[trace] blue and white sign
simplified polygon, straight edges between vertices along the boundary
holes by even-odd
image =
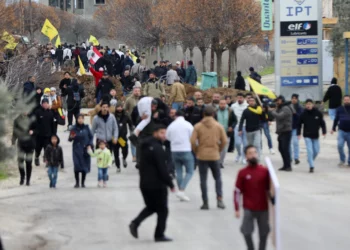
[[[319,0],[280,0],[280,21],[298,21],[302,20],[307,21],[314,21],[318,20],[318,4]]]
[[[276,86],[277,94],[285,95],[288,99],[294,93],[299,94],[301,101],[310,98],[319,101],[322,97],[322,41],[322,4],[321,0],[275,0],[276,14],[275,18],[276,22],[275,36],[276,42]]]

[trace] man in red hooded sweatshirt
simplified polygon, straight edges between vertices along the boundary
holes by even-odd
[[[95,86],[97,87],[100,81],[101,80],[104,73],[104,68],[100,67],[98,71],[96,71],[89,63],[89,71],[91,72],[95,79]],[[100,94],[99,93],[96,101],[98,104],[101,98]]]
[[[270,181],[268,169],[258,163],[258,152],[255,146],[250,145],[245,148],[245,154],[248,166],[238,172],[235,191],[234,192],[234,205],[236,213],[236,218],[240,218],[240,212],[239,210],[241,193],[243,197],[243,205],[244,211],[243,222],[241,227],[241,231],[245,239],[248,250],[255,250],[252,238],[252,234],[254,230],[254,220],[257,220],[260,241],[258,250],[265,250],[268,236],[270,230],[269,223],[269,219],[268,204]]]

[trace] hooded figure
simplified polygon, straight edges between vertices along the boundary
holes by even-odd
[[[43,103],[41,102],[45,99],[47,99],[49,102],[50,107],[52,106],[52,102],[51,95],[50,96],[51,91],[50,88],[45,88],[44,91],[44,93],[41,98],[40,103],[41,104]]]
[[[61,147],[59,146],[60,140],[60,138],[56,135],[51,136],[57,138],[57,144],[54,146],[51,141],[47,147],[46,147],[45,151],[44,158],[47,163],[47,166],[56,167],[61,166],[62,170],[64,167],[64,162],[63,151]]]
[[[238,71],[237,73],[237,77],[235,83],[235,89],[241,90],[245,91],[246,89],[246,84],[244,78],[243,79],[241,71]]]

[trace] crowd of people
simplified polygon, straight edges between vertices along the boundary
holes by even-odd
[[[174,178],[177,188],[176,195],[179,200],[188,202],[192,199],[185,192],[196,168],[198,166],[202,199],[202,210],[210,209],[207,182],[209,168],[215,181],[216,204],[219,209],[224,209],[221,172],[225,167],[225,160],[228,152],[237,151],[235,162],[247,166],[238,173],[234,201],[237,218],[239,216],[240,196],[243,195],[244,218],[241,230],[247,243],[248,249],[254,249],[252,237],[254,219],[258,220],[260,235],[260,249],[265,249],[267,238],[269,232],[267,199],[270,182],[268,171],[259,163],[262,153],[263,132],[266,137],[269,153],[275,154],[270,132],[271,122],[275,121],[278,138],[278,149],[284,162],[281,171],[292,171],[292,164],[299,164],[299,140],[302,134],[305,141],[310,174],[315,171],[315,160],[320,150],[319,129],[326,136],[326,124],[322,113],[316,108],[313,100],[309,99],[305,101],[305,108],[300,104],[298,94],[293,94],[290,102],[282,96],[277,97],[272,106],[270,102],[263,102],[253,93],[240,92],[235,96],[223,96],[219,93],[214,93],[210,103],[204,103],[202,91],[197,91],[192,97],[187,95],[182,81],[195,85],[197,81],[197,72],[191,60],[185,70],[179,61],[173,67],[168,61],[154,62],[154,68],[148,70],[144,65],[142,56],[138,57],[135,65],[126,50],[121,71],[116,71],[115,65],[111,68],[106,64],[91,65],[85,59],[83,62],[95,78],[95,88],[96,107],[89,112],[91,126],[85,122],[85,115],[81,113],[81,101],[85,95],[84,88],[80,78],[73,78],[69,71],[65,72],[59,87],[60,94],[54,87],[42,89],[36,86],[35,77],[30,76],[24,85],[23,92],[34,105],[33,112],[21,114],[15,121],[12,142],[18,146],[18,164],[20,175],[20,185],[30,185],[33,156],[35,165],[40,167],[40,156],[43,149],[43,161],[48,169],[50,188],[56,188],[59,169],[65,169],[63,152],[58,135],[58,125],[65,125],[65,114],[67,114],[69,139],[72,143],[72,150],[75,180],[75,188],[85,188],[85,179],[91,168],[91,157],[97,157],[98,178],[98,187],[107,187],[108,171],[115,164],[117,173],[121,173],[121,165],[126,168],[130,146],[133,161],[140,174],[140,187],[146,206],[130,224],[130,233],[138,239],[138,228],[144,219],[154,213],[158,215],[157,227],[154,236],[156,241],[171,241],[165,236],[166,220],[168,215],[167,188],[175,192]],[[344,96],[343,105],[335,79],[325,96],[324,102],[330,100],[330,115],[334,122],[332,134],[339,125],[338,144],[341,165],[345,165],[344,142],[350,147],[350,96]],[[61,52],[56,50],[55,55],[59,66],[70,60],[74,53],[65,52],[62,61]],[[123,98],[119,99],[116,87],[110,79],[116,75],[123,85]],[[109,56],[121,57],[118,52],[107,48],[102,53]],[[241,73],[238,71],[237,86],[244,90]],[[251,77],[260,83],[261,77],[251,68]],[[170,86],[170,95],[166,95],[164,85]],[[84,53],[82,48],[79,55],[84,59]]]

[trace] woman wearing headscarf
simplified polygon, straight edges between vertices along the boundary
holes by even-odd
[[[85,189],[85,182],[86,174],[90,172],[91,166],[91,158],[86,149],[90,146],[93,149],[93,136],[90,129],[88,125],[84,124],[84,115],[78,115],[76,125],[74,125],[70,132],[69,141],[73,141],[72,152],[73,150],[73,156],[74,170],[76,183],[74,187],[79,188],[80,187],[79,176],[81,172],[81,187]]]
[[[246,84],[244,78],[243,79],[241,71],[238,71],[237,73],[237,77],[235,83],[235,89],[241,90],[245,91],[246,89]]]
[[[51,92],[50,88],[45,88],[44,91],[43,95],[41,96],[40,105],[41,105],[43,100],[46,99],[49,101],[49,105],[51,109],[52,103],[51,96]]]
[[[54,124],[54,129],[53,134],[57,135],[57,129],[58,123],[57,118],[58,120],[57,116],[59,116],[59,114],[58,110],[62,108],[62,106],[61,97],[56,94],[56,88],[53,87],[49,90],[51,90],[50,95],[51,103],[51,109],[54,114],[55,119]]]

